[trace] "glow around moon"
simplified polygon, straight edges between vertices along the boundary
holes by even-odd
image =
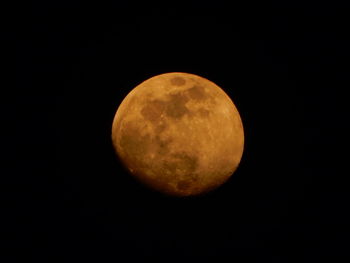
[[[214,189],[221,185],[232,175],[239,165],[242,156],[244,144],[244,134],[241,118],[233,102],[223,90],[214,83],[202,77],[192,74],[175,72],[163,74],[153,77],[141,83],[128,94],[122,102],[117,111],[112,125],[112,141],[118,156],[129,172],[147,186],[166,194],[178,196],[186,196],[202,194]]]

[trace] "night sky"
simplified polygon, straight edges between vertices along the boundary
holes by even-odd
[[[341,138],[347,121],[342,113],[346,110],[339,91],[347,87],[349,44],[345,22],[347,14],[342,6],[331,6],[320,3],[308,6],[277,2],[273,4],[261,3],[257,6],[252,3],[225,5],[217,1],[206,3],[202,1],[172,2],[160,5],[122,1],[89,4],[84,1],[56,2],[46,1],[29,4],[18,14],[21,19],[15,29],[6,31],[7,38],[13,42],[15,70],[11,100],[4,102],[6,114],[12,116],[6,147],[4,188],[1,192],[5,222],[1,229],[5,262],[43,261],[78,262],[143,262],[147,260],[167,262],[319,262],[325,258],[336,260],[345,248],[346,203],[345,186],[341,181],[345,174],[341,167],[340,150],[344,142]],[[117,160],[111,142],[111,126],[116,109],[129,91],[141,82],[155,75],[175,71],[197,74],[216,83],[231,97],[240,112],[245,131],[245,149],[239,168],[227,183],[212,193],[196,198],[180,198],[168,197],[145,188],[128,175]]]

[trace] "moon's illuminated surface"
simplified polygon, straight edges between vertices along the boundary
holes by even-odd
[[[205,193],[223,184],[234,172],[238,166],[242,156],[244,144],[244,134],[241,118],[234,104],[225,92],[213,82],[196,75],[176,72],[158,75],[141,83],[128,94],[122,102],[117,111],[112,125],[112,140],[117,154],[130,173],[142,182],[152,188],[163,193],[178,196],[187,196]]]

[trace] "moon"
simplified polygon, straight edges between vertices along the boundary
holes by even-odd
[[[117,155],[129,172],[145,185],[155,190],[168,195],[183,197],[204,194],[217,188],[230,178],[237,168],[241,160],[244,146],[244,134],[243,127],[239,112],[230,98],[219,86],[205,78],[189,73],[174,72],[159,75],[149,78],[130,91],[118,108],[112,124],[112,142]]]

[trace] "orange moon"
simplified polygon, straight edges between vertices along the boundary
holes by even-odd
[[[120,105],[115,115],[112,127],[112,141],[118,157],[132,175],[144,184],[159,192],[175,196],[191,196],[206,193],[218,187],[228,180],[238,167],[243,153],[244,143],[244,134],[242,122],[238,111],[231,99],[219,86],[205,78],[192,74],[175,72],[158,75],[146,80],[134,88],[125,98]]]

